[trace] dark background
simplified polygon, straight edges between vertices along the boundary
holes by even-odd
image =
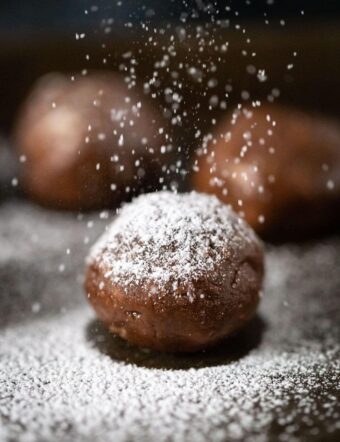
[[[148,21],[157,22],[163,20],[177,21],[183,12],[190,13],[194,10],[198,11],[200,19],[207,19],[211,14],[215,17],[231,17],[238,11],[240,18],[262,19],[265,13],[269,18],[282,17],[297,19],[303,9],[305,17],[321,19],[333,18],[340,15],[340,2],[336,0],[219,0],[212,1],[202,0],[122,0],[120,5],[118,0],[51,0],[47,1],[35,0],[16,0],[6,1],[2,0],[0,4],[0,30],[11,32],[28,32],[48,30],[52,31],[59,30],[64,31],[84,25],[88,26],[95,25],[100,17],[113,16],[117,24],[126,21],[137,22],[147,17]],[[214,8],[202,7],[209,4],[213,4]],[[226,5],[230,7],[230,11],[225,10]],[[83,13],[87,8],[88,14]],[[93,11],[93,6],[98,7]]]
[[[266,97],[271,88],[280,88],[280,100],[326,114],[340,115],[339,101],[340,57],[340,1],[333,0],[220,0],[209,2],[205,0],[122,0],[119,6],[119,0],[29,0],[0,1],[0,103],[5,111],[0,112],[0,134],[11,134],[19,108],[37,78],[50,71],[74,72],[79,73],[83,69],[108,69],[117,70],[119,55],[142,42],[146,37],[139,32],[141,22],[157,26],[166,24],[170,33],[179,24],[187,26],[198,23],[212,23],[221,18],[230,19],[230,28],[218,30],[214,37],[231,43],[223,68],[217,72],[222,86],[229,77],[234,84],[234,95],[229,99],[237,101],[243,89],[249,90],[252,97]],[[257,53],[256,65],[266,69],[269,76],[268,82],[262,84],[245,74],[246,66],[252,61],[240,55],[245,46],[240,34],[235,29],[236,24],[244,25]],[[141,80],[152,72],[153,62],[163,55],[158,48],[142,53],[138,75]],[[178,61],[194,58],[197,50],[195,38],[178,48]],[[189,87],[191,100],[203,97],[203,90],[191,91]],[[216,55],[207,51],[202,56],[203,62]],[[107,35],[103,31],[108,20],[111,20],[111,30]],[[86,39],[75,40],[75,33],[86,33]],[[294,61],[294,70],[287,72],[286,66]],[[169,45],[169,35],[163,35],[164,45]],[[91,61],[85,61],[85,54],[91,54]],[[296,60],[291,58],[294,51],[298,53]],[[108,63],[104,65],[103,58],[109,56]],[[132,23],[132,29],[125,26],[126,22]],[[210,2],[215,6],[206,7]],[[103,41],[107,47],[102,48]]]

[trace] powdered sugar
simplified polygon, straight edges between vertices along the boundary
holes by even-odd
[[[234,212],[215,197],[197,193],[179,194],[165,191],[138,197],[134,202],[126,205],[90,254],[89,262],[96,260],[106,269],[106,276],[123,285],[127,285],[132,282],[140,284],[149,279],[156,284],[164,284],[170,281],[174,284],[180,284],[205,275],[209,272],[215,271],[217,265],[228,258],[232,259],[235,253],[251,241],[257,241],[254,234]]]
[[[229,441],[259,442],[280,441],[284,442],[337,440],[339,430],[339,395],[340,385],[338,299],[340,280],[340,242],[338,237],[305,245],[270,247],[267,254],[267,276],[264,299],[260,306],[260,319],[237,337],[205,353],[189,356],[172,356],[138,350],[115,338],[98,325],[83,296],[81,284],[76,277],[82,270],[85,247],[81,239],[91,231],[90,242],[104,228],[97,220],[89,231],[87,220],[80,222],[68,215],[59,214],[18,202],[2,204],[0,208],[0,270],[7,270],[1,274],[0,305],[0,328],[7,317],[7,330],[2,329],[0,335],[0,440],[8,442],[94,442],[108,440],[117,442],[138,441],[156,442]],[[60,274],[56,267],[62,260],[66,263],[65,273]],[[41,308],[37,313],[28,304],[31,299],[31,306],[39,301]],[[67,247],[71,250],[66,262],[65,254]],[[32,235],[40,240],[30,241]],[[12,313],[8,319],[8,306]]]
[[[20,441],[59,440],[170,441],[230,440],[269,441],[275,420],[283,433],[279,440],[300,440],[293,435],[306,425],[306,434],[313,435],[316,423],[334,430],[336,397],[331,394],[333,376],[335,381],[339,371],[339,364],[333,361],[334,351],[323,352],[319,345],[309,343],[298,351],[286,352],[279,348],[275,350],[269,348],[254,352],[240,360],[227,364],[184,370],[165,370],[141,367],[116,360],[102,354],[85,339],[84,330],[91,317],[87,309],[80,309],[61,318],[52,318],[8,331],[1,340],[4,368],[0,378],[2,385],[1,415],[9,436]],[[318,395],[318,404],[312,398]],[[325,378],[325,373],[333,373]]]

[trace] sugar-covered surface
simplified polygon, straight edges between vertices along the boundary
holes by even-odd
[[[101,440],[128,441],[324,441],[339,440],[340,424],[339,398],[340,380],[339,343],[340,239],[335,237],[302,245],[268,246],[265,292],[258,317],[238,336],[205,353],[189,356],[173,356],[138,350],[109,335],[96,321],[82,294],[82,269],[89,246],[102,231],[110,216],[106,213],[88,215],[84,218],[44,210],[22,201],[2,201],[0,208],[0,441],[97,441]]]
[[[142,284],[151,280],[155,286],[160,285],[161,287],[170,282],[175,286],[201,278],[216,271],[218,265],[233,257],[234,253],[242,254],[248,243],[255,243],[257,247],[257,240],[251,229],[227,206],[219,201],[216,197],[194,192],[179,194],[168,191],[140,195],[133,203],[124,206],[117,217],[91,251],[89,261],[96,261],[106,269],[105,276],[124,287],[132,283]],[[228,250],[230,256],[225,256]]]

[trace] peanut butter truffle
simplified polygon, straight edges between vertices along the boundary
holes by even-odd
[[[125,206],[92,250],[88,258],[85,287],[88,298],[100,318],[112,332],[139,346],[174,352],[189,352],[203,349],[214,344],[242,327],[253,315],[259,300],[263,275],[263,253],[261,244],[250,227],[227,206],[223,204],[215,197],[197,193],[179,194],[164,191],[141,196]]]
[[[207,138],[202,148],[198,150],[194,165],[193,186],[196,190],[217,195],[223,201],[232,205],[235,210],[242,215],[255,230],[265,237],[291,237],[318,233],[336,223],[339,218],[340,204],[340,125],[333,121],[290,108],[271,105],[264,105],[258,108],[238,110],[222,121],[216,133]]]
[[[128,90],[121,78],[114,74],[97,72],[84,77],[76,77],[72,82],[70,76],[58,74],[50,74],[39,80],[25,104],[19,117],[15,132],[15,139],[21,154],[26,156],[26,160],[22,167],[22,184],[26,193],[41,204],[57,208],[74,210],[99,208],[114,206],[140,192],[154,190],[161,187],[167,172],[170,146],[165,138],[166,124],[156,110],[138,96],[136,92]]]

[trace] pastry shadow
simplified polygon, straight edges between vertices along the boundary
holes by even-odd
[[[216,345],[204,351],[193,353],[188,353],[178,354],[159,352],[152,350],[139,348],[128,343],[119,337],[109,332],[102,324],[99,320],[91,320],[86,328],[86,337],[93,347],[102,353],[110,357],[114,360],[136,365],[145,368],[170,369],[180,369],[201,368],[213,366],[224,365],[238,360],[245,356],[252,350],[256,348],[260,345],[266,326],[265,321],[257,314],[245,327],[234,336],[227,338]]]

